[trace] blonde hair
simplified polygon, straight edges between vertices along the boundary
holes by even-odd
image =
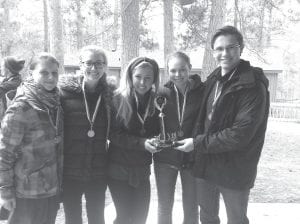
[[[79,59],[81,63],[82,61],[82,57],[85,52],[90,52],[96,55],[100,55],[104,58],[104,62],[107,66],[108,62],[107,57],[105,51],[103,49],[96,45],[88,45],[82,48],[81,49],[79,53]]]
[[[132,77],[135,70],[135,69],[140,68],[150,68],[153,70],[154,78],[153,86],[152,90],[155,95],[158,91],[160,79],[159,72],[159,67],[156,61],[152,59],[145,57],[138,57],[133,59],[132,59],[126,68],[121,78],[120,84],[119,88],[115,91],[115,95],[120,95],[121,102],[120,100],[117,111],[117,118],[123,121],[127,125],[129,120],[132,115],[133,109],[132,111],[132,106],[129,101],[130,97],[133,93],[134,89],[133,84],[133,77]],[[155,111],[151,111],[150,116],[152,116],[154,112]]]

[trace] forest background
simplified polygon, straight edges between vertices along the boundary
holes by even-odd
[[[300,0],[169,0],[49,0],[0,0],[0,53],[2,57],[8,55],[17,55],[26,59],[27,65],[35,54],[42,51],[51,51],[64,65],[78,65],[78,49],[87,44],[97,44],[107,51],[112,66],[119,66],[123,68],[130,59],[139,55],[149,55],[158,60],[161,67],[164,67],[164,57],[175,50],[183,50],[191,56],[193,67],[202,68],[202,73],[205,77],[215,66],[209,45],[209,41],[212,34],[217,28],[226,25],[233,25],[240,29],[245,38],[246,48],[242,57],[265,69],[278,70],[283,71],[278,75],[277,96],[278,101],[282,101],[296,103],[300,103],[300,59],[300,46],[299,42],[300,26]]]

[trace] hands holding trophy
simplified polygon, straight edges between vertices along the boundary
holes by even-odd
[[[159,115],[160,129],[160,133],[158,137],[157,135],[153,143],[154,145],[157,149],[159,151],[165,148],[169,148],[169,147],[173,146],[177,138],[176,135],[176,133],[166,133],[164,118],[166,116],[163,112],[163,110],[167,102],[167,100],[166,98],[162,96],[159,96],[154,99],[155,106],[160,112]]]

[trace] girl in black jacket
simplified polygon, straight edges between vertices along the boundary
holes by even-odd
[[[158,93],[166,98],[166,104],[164,109],[165,117],[165,126],[167,134],[177,136],[177,141],[192,135],[192,131],[200,106],[202,96],[203,86],[199,75],[190,75],[191,67],[189,56],[182,52],[176,52],[168,57],[167,68],[169,76],[169,80]],[[192,153],[187,153],[176,150],[173,147],[162,150],[154,155],[154,167],[158,196],[158,224],[172,224],[172,211],[174,200],[175,187],[178,174],[181,176],[182,194],[182,201],[184,213],[184,217],[183,224],[194,224],[198,223],[198,208],[197,203],[195,178],[191,174],[190,170],[193,159]]]
[[[154,98],[159,85],[159,69],[158,64],[154,60],[144,57],[139,57],[132,60],[126,70],[122,78],[120,88],[117,90],[114,98],[115,110],[116,115],[110,138],[109,156],[110,160],[109,167],[109,186],[116,209],[117,216],[114,224],[142,224],[146,222],[149,207],[150,197],[150,183],[149,179],[150,171],[150,165],[152,161],[152,153],[156,152],[156,148],[152,144],[151,138],[159,133],[158,117],[154,105]]]

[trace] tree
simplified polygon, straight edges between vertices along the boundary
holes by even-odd
[[[121,66],[122,72],[126,66],[131,59],[138,56],[139,54],[139,0],[122,0],[121,3],[121,20],[122,32],[121,30],[122,35],[121,62]]]
[[[81,13],[81,0],[75,0],[76,8],[76,28],[77,32],[76,33],[77,38],[76,39],[77,45],[77,49],[81,49],[83,46],[83,21]]]
[[[49,51],[49,36],[48,19],[48,11],[47,0],[43,0],[43,4],[44,16],[44,21],[43,19],[44,23],[44,51],[47,52]]]
[[[174,48],[174,40],[173,21],[173,0],[166,0],[162,1],[164,2],[164,54],[165,64],[165,68],[167,68],[167,60],[166,60],[168,55],[173,52]],[[165,69],[165,75],[166,76],[162,77],[161,76],[163,84],[167,79],[167,69]]]
[[[208,32],[206,41],[205,48],[204,56],[202,66],[202,77],[207,77],[216,66],[216,64],[213,57],[212,50],[210,45],[212,36],[218,28],[222,27],[224,23],[225,12],[226,8],[226,0],[211,0],[211,11],[209,23]]]
[[[56,57],[60,64],[60,73],[64,73],[64,55],[63,34],[62,20],[61,9],[61,0],[48,0],[49,13],[50,29],[50,52]]]

